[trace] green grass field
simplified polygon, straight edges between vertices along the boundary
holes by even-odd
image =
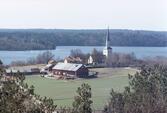
[[[95,109],[103,109],[103,107],[107,102],[110,96],[111,87],[112,88],[118,91],[122,91],[124,87],[128,85],[128,74],[133,74],[137,71],[135,69],[115,68],[101,68],[92,70],[99,72],[99,77],[94,79],[88,79],[72,80],[68,81],[64,80],[55,80],[51,79],[43,78],[39,76],[27,76],[26,78],[26,82],[30,85],[34,85],[35,87],[35,92],[40,95],[43,96],[49,97],[53,99],[56,105],[61,106],[71,106],[74,99],[74,97],[76,94],[76,89],[83,83],[87,83],[92,86],[92,91],[93,107]]]

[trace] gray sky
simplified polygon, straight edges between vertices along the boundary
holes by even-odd
[[[90,29],[94,28],[98,29],[105,28],[109,25],[111,29],[123,29],[156,30],[162,30],[167,31],[167,0],[0,0],[0,28],[54,28],[77,29]]]

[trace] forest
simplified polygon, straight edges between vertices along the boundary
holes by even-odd
[[[104,46],[105,42],[105,39],[107,30],[103,29],[85,30],[79,30],[49,29],[0,29],[0,50],[11,50],[9,51],[18,50],[48,50],[55,49],[57,45],[58,46]],[[166,47],[167,45],[167,32],[150,31],[134,30],[128,30],[110,29],[110,34],[111,46],[133,46],[162,47]]]

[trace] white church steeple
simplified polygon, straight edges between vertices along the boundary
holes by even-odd
[[[112,53],[112,48],[110,46],[110,36],[109,29],[108,27],[106,38],[106,44],[104,49],[103,50],[103,55],[107,56],[106,57],[106,58],[110,58],[110,57]]]

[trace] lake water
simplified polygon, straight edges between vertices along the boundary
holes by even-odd
[[[139,58],[149,57],[149,56],[153,57],[158,56],[166,56],[167,58],[167,47],[111,47],[113,48],[113,52],[126,53],[135,53],[136,57]],[[0,58],[3,62],[5,64],[9,64],[13,61],[20,60],[26,60],[31,57],[35,57],[40,53],[44,52],[44,50],[35,50],[31,51],[0,51]],[[74,49],[79,49],[84,53],[90,53],[95,47],[98,50],[102,51],[104,47],[102,46],[57,46],[56,50],[51,50],[51,51],[55,56],[55,58],[63,58],[69,55],[71,50]]]

